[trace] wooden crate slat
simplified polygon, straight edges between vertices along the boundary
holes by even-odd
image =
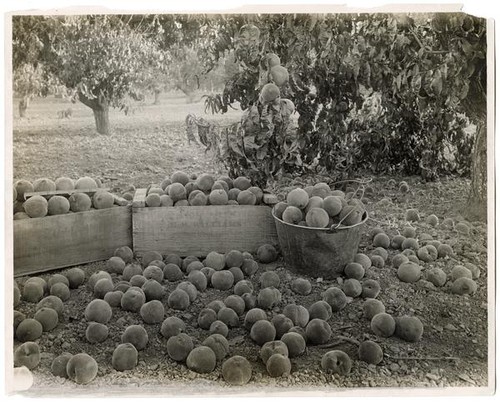
[[[154,250],[164,254],[175,253],[183,256],[192,255],[200,257],[205,256],[211,251],[222,253],[235,249],[243,251],[255,252],[259,246],[265,243],[278,244],[275,224],[271,214],[271,208],[267,206],[232,206],[200,206],[133,208],[133,232],[134,252],[139,256],[148,251]]]
[[[114,195],[113,194],[114,200],[114,204],[118,205],[119,206],[127,206],[130,202],[124,198],[120,196]]]
[[[113,208],[39,218],[20,220],[14,221],[14,276],[36,273],[100,260],[106,260],[113,255],[115,249],[121,246],[132,246],[132,220],[130,207],[113,207]]]
[[[135,208],[138,208],[145,207],[145,201],[147,193],[147,189],[137,189],[134,195],[132,206]]]

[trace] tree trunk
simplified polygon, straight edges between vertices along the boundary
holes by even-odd
[[[160,99],[161,91],[157,89],[155,89],[154,92],[154,105],[159,105],[160,103]]]
[[[194,102],[196,97],[196,95],[193,91],[192,93],[186,93],[186,103],[190,104]]]
[[[29,100],[30,100],[29,96],[24,96],[19,102],[19,116],[22,118],[26,117],[26,112],[29,105]]]
[[[183,92],[186,96],[186,103],[193,103],[196,96],[196,91],[187,86],[183,83],[177,83],[176,86],[176,88]]]
[[[484,121],[478,124],[476,137],[474,145],[472,167],[471,174],[472,178],[470,190],[464,213],[464,217],[471,221],[486,221],[487,217],[487,134],[486,125]]]
[[[94,99],[89,99],[82,94],[80,92],[78,95],[80,101],[85,105],[91,108],[94,114],[95,121],[96,125],[96,129],[99,134],[109,134],[109,104],[107,100],[102,96],[98,98]]]
[[[99,134],[109,134],[109,107],[106,103],[105,105],[100,105],[99,107],[93,108],[93,111],[96,125],[96,129]]]

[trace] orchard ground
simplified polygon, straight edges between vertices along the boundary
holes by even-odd
[[[368,232],[378,226],[392,236],[409,224],[404,217],[408,208],[418,208],[422,220],[412,223],[418,234],[429,234],[435,239],[453,246],[455,259],[442,258],[431,264],[421,262],[425,270],[436,265],[449,274],[456,264],[472,263],[480,269],[477,293],[467,296],[453,295],[448,286],[437,288],[423,280],[413,284],[400,282],[390,262],[397,251],[391,249],[385,267],[368,269],[365,277],[379,281],[382,290],[378,298],[392,316],[417,315],[425,325],[423,339],[416,343],[408,343],[395,337],[383,338],[375,336],[363,315],[361,298],[356,298],[329,320],[333,331],[332,342],[337,335],[349,338],[328,349],[308,345],[305,355],[292,359],[292,374],[286,378],[270,378],[259,358],[259,348],[242,327],[229,330],[230,355],[243,355],[249,359],[254,370],[250,384],[242,388],[229,387],[222,379],[220,363],[212,374],[197,374],[170,359],[166,353],[166,342],[159,332],[160,325],[144,325],[149,335],[149,346],[139,353],[139,364],[133,371],[117,372],[111,367],[111,357],[124,329],[131,324],[143,324],[140,315],[113,308],[109,338],[101,344],[89,344],[85,338],[84,308],[94,297],[85,285],[71,292],[71,298],[65,305],[64,318],[55,330],[43,334],[38,341],[42,354],[41,364],[34,370],[35,384],[27,395],[58,394],[66,390],[94,393],[101,390],[136,393],[233,393],[258,391],[281,392],[295,390],[327,392],[340,388],[373,387],[429,387],[436,391],[448,387],[485,387],[488,383],[488,322],[486,226],[482,223],[470,223],[470,234],[464,234],[441,224],[446,217],[456,222],[464,221],[459,213],[468,193],[469,180],[449,177],[428,184],[415,177],[377,176],[372,180],[373,193],[365,194],[365,204],[371,218],[366,225],[358,251],[369,254],[374,249]],[[120,111],[111,112],[112,135],[96,135],[91,109],[82,105],[51,97],[34,101],[28,110],[29,118],[14,118],[13,159],[14,179],[26,179],[91,176],[101,178],[105,186],[117,191],[132,184],[138,188],[158,182],[177,169],[190,173],[215,172],[209,153],[205,154],[204,146],[187,142],[184,119],[189,112],[226,125],[239,120],[241,111],[232,111],[226,115],[204,115],[204,103],[186,104],[183,95],[167,94],[160,105],[146,104],[127,117]],[[292,302],[309,308],[329,286],[338,285],[342,280],[326,280],[316,277],[312,268],[310,276],[299,276],[285,269],[282,259],[272,264],[262,265],[252,279],[258,293],[260,273],[274,269],[281,279],[279,288],[283,296],[281,305],[268,313],[269,318]],[[50,365],[55,357],[65,351],[73,353],[86,352],[95,358],[99,365],[98,377],[90,384],[82,387],[66,379],[51,376]],[[233,290],[223,292],[208,288],[185,312],[166,310],[166,316],[176,315],[185,321],[188,333],[198,346],[210,334],[196,325],[199,310],[215,299],[224,300]],[[329,375],[320,370],[321,355],[332,349],[343,349],[353,360],[353,370],[348,376]],[[352,340],[360,342],[368,339],[378,342],[386,355],[379,366],[369,365],[357,359],[357,346]],[[280,180],[276,187],[279,194],[295,186],[324,181],[324,177],[307,176],[302,178]],[[290,289],[291,280],[306,277],[313,284],[312,294],[300,297]],[[388,184],[389,179],[406,180],[411,188],[407,194]],[[31,318],[35,314],[35,304],[23,302],[17,309]],[[89,274],[105,268],[105,261],[81,266]],[[431,214],[439,216],[440,224],[435,228],[425,224],[425,217]],[[59,119],[56,112],[72,107],[72,119]],[[176,283],[167,283],[167,293],[175,289]],[[62,270],[40,275],[46,279]],[[28,277],[16,279],[22,285]]]
[[[106,186],[121,188],[131,184],[137,187],[147,187],[150,183],[160,182],[165,176],[178,169],[191,173],[213,172],[211,160],[205,153],[202,145],[188,144],[185,129],[185,119],[188,113],[206,117],[223,125],[229,124],[239,121],[241,111],[230,110],[226,115],[205,115],[203,101],[187,105],[185,96],[181,93],[164,94],[160,105],[152,105],[152,99],[143,104],[138,103],[128,116],[122,111],[110,109],[111,134],[106,136],[96,133],[92,110],[81,103],[73,104],[67,100],[53,97],[36,99],[30,104],[27,117],[19,120],[16,109],[14,121],[13,147],[14,179],[24,178],[32,181],[42,175],[54,179],[62,175],[70,177],[79,177],[87,175],[101,178]],[[58,111],[72,108],[72,117],[59,119]]]

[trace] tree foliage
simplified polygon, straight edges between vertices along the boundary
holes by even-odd
[[[155,43],[148,40],[140,33],[134,31],[128,26],[110,16],[92,16],[88,17],[66,17],[64,23],[65,33],[55,45],[55,56],[54,67],[60,80],[69,88],[75,89],[80,97],[86,100],[106,101],[111,107],[122,107],[125,97],[130,94],[135,97],[140,97],[140,84],[151,71],[161,71],[165,56],[158,48]]]
[[[18,66],[13,72],[13,87],[14,93],[21,97],[27,97],[31,98],[35,96],[44,96],[48,93],[50,89],[56,85],[56,81],[46,71],[45,66],[39,63],[36,65],[25,63]]]
[[[128,98],[139,99],[143,96],[144,84],[152,75],[161,74],[165,66],[165,53],[160,48],[157,42],[152,39],[152,32],[161,30],[161,26],[153,20],[141,27],[132,25],[131,21],[120,15],[89,15],[85,16],[46,16],[15,17],[13,37],[15,71],[19,70],[16,66],[32,65],[36,69],[40,63],[62,84],[74,92],[75,97],[94,110],[98,132],[105,133],[109,131],[107,116],[109,106],[124,109],[128,107]]]
[[[262,83],[259,78],[265,53],[272,52],[278,55],[291,74],[290,84],[283,94],[292,99],[299,115],[297,132],[285,149],[277,144],[278,132],[270,133],[265,148],[279,156],[284,150],[290,158],[280,161],[282,171],[326,170],[341,176],[362,168],[420,174],[430,180],[440,173],[455,172],[469,174],[473,138],[466,129],[470,119],[477,123],[469,105],[473,105],[477,111],[485,110],[486,50],[485,21],[462,14],[415,15],[415,20],[406,15],[363,14],[359,15],[285,15],[247,16],[246,20],[220,18],[218,24],[225,27],[210,49],[215,60],[226,52],[233,51],[237,68],[220,95],[207,99],[208,105],[215,112],[225,112],[230,104],[238,101],[244,111],[256,103]],[[247,22],[259,27],[260,37],[251,44],[240,29]],[[232,147],[226,147],[228,153],[221,158],[231,162]]]

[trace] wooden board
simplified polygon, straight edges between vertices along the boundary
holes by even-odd
[[[139,256],[148,251],[157,251],[163,254],[175,253],[184,256],[192,255],[202,257],[213,251],[224,253],[233,250],[255,252],[260,245],[267,243],[278,245],[278,240],[274,220],[271,215],[271,208],[267,206],[248,206],[229,205],[225,206],[197,206],[175,207],[133,207],[133,234],[134,252]]]
[[[134,208],[138,208],[145,207],[145,201],[147,193],[147,189],[137,189],[134,195],[132,205]]]
[[[132,247],[132,228],[131,207],[113,207],[113,208],[38,218],[14,220],[14,275],[17,276],[41,272],[110,258],[117,247],[126,246]]]

